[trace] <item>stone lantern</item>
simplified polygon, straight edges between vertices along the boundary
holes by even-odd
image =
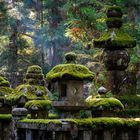
[[[82,65],[78,64],[75,64],[76,55],[75,54],[71,52],[71,53],[66,54],[65,59],[66,57],[66,64],[61,64],[54,67],[46,76],[48,81],[51,82],[51,85],[56,85],[56,89],[55,92],[57,92],[58,96],[58,100],[53,102],[53,106],[58,109],[59,109],[66,112],[60,116],[63,117],[78,117],[78,113],[77,115],[76,112],[85,108],[84,98],[83,93],[83,85],[85,80],[92,80],[94,77],[93,73],[86,67]]]
[[[7,104],[6,99],[7,96],[11,93],[12,93],[12,90],[14,89],[10,88],[10,83],[9,82],[5,77],[1,76],[0,77],[0,113],[3,114],[7,114],[11,113],[12,107],[11,106]]]
[[[112,6],[107,9],[107,15],[106,24],[108,28],[108,29],[99,39],[95,39],[94,42],[95,49],[96,48],[103,48],[104,50],[104,54],[103,52],[104,58],[103,58],[105,66],[108,71],[109,78],[108,81],[108,87],[113,93],[117,93],[118,94],[123,92],[122,85],[126,82],[127,78],[126,79],[127,75],[125,71],[125,70],[128,66],[130,61],[130,57],[128,52],[126,49],[132,48],[136,46],[136,40],[132,37],[128,35],[129,34],[123,32],[122,25],[122,15],[123,15],[120,7],[116,6]]]

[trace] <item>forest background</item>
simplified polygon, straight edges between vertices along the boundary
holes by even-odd
[[[78,57],[77,62],[83,64],[87,66],[91,69],[95,69],[94,64],[100,67],[97,71],[101,69],[102,63],[102,50],[95,49],[93,45],[93,40],[98,37],[107,29],[105,22],[106,18],[105,13],[107,7],[111,5],[116,5],[121,6],[124,14],[123,19],[124,24],[122,30],[130,34],[136,38],[137,42],[137,46],[133,49],[130,50],[131,56],[131,60],[130,69],[138,69],[140,62],[140,22],[140,0],[0,0],[0,73],[25,73],[28,66],[33,65],[40,65],[42,68],[44,73],[47,73],[51,68],[60,63],[64,63],[64,55],[66,52],[73,51],[77,53]]]

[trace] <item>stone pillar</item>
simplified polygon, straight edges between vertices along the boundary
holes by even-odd
[[[140,140],[140,127],[138,130],[138,136],[137,140]]]
[[[28,111],[26,108],[14,108],[12,111],[12,139],[14,140],[18,140],[21,138],[18,138],[17,130],[16,123],[20,120],[21,120],[27,117]]]
[[[114,140],[112,138],[111,131],[107,130],[105,130],[104,133],[104,140]]]
[[[121,26],[122,28],[122,11],[120,7],[116,6],[112,6],[107,9],[107,18],[106,22],[108,29],[99,39],[95,39],[94,42],[94,47],[97,48],[104,48],[103,59],[105,66],[108,72],[108,75],[110,75],[107,80],[108,86],[107,88],[113,92],[111,93],[118,94],[125,94],[123,90],[123,86],[125,83],[127,78],[125,76],[125,71],[128,66],[129,66],[130,58],[128,51],[127,52],[126,48],[132,48],[136,46],[136,40],[132,37],[122,31]]]
[[[84,131],[83,134],[83,140],[92,140],[92,131]]]
[[[129,137],[127,132],[122,132],[122,133],[121,137],[122,135],[122,140],[129,140]]]
[[[58,132],[56,132],[55,139],[56,140],[72,140],[70,133],[71,132],[60,131]]]
[[[28,129],[26,129],[26,136],[25,140],[32,140],[32,131]],[[20,138],[19,137],[19,139],[20,139]]]

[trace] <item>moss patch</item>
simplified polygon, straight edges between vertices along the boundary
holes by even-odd
[[[33,101],[29,101],[25,104],[25,108],[30,109],[32,109],[32,107],[36,107],[41,110],[48,110],[49,109],[51,105],[51,101],[49,100],[31,100]]]
[[[11,93],[12,93],[13,89],[8,87],[2,87],[1,85],[0,90],[0,96],[7,95]]]
[[[1,121],[6,120],[7,121],[12,119],[12,115],[10,114],[0,114],[0,120],[3,120]]]
[[[62,64],[58,65],[55,67],[46,75],[47,79],[48,80],[50,81],[58,79],[65,78],[69,77],[82,80],[87,79],[92,79],[94,78],[94,74],[86,67],[82,65],[78,64]]]
[[[42,73],[42,71],[41,67],[37,65],[34,65],[29,67],[28,66],[27,73]]]
[[[100,110],[98,109],[103,110],[112,110],[117,109],[115,110],[120,109],[124,109],[124,106],[123,105],[118,99],[114,98],[98,98],[90,96],[86,99],[86,102],[89,108],[93,109],[94,110]]]
[[[9,81],[5,78],[1,76],[0,77],[0,86],[7,87],[11,86],[10,85]]]
[[[140,118],[130,119],[119,118],[105,117],[99,117],[101,118],[96,118],[80,119],[69,119],[68,121],[76,123],[79,126],[87,127],[98,128],[108,128],[121,127],[125,127],[123,128],[130,127],[128,128],[139,127],[140,125]]]
[[[27,100],[42,100],[49,99],[47,95],[48,91],[49,92],[46,88],[42,86],[32,85],[22,84],[24,85],[18,85],[20,86],[16,87],[15,91],[14,89],[13,92],[6,97],[6,100],[11,104],[17,104],[20,98],[23,97],[27,98]],[[40,96],[37,95],[39,92]]]
[[[27,123],[31,123],[44,124],[54,123],[55,124],[62,124],[61,120],[53,119],[23,119],[25,120],[21,120],[20,122]]]
[[[117,6],[108,6],[107,9],[107,11],[111,11],[114,10],[118,12],[121,12],[121,7]]]
[[[58,119],[59,117],[59,115],[57,114],[48,114],[48,118],[51,119]]]
[[[100,48],[106,48],[106,47],[111,49],[112,46],[113,48],[115,47],[119,48],[117,47],[126,48],[131,48],[135,46],[136,44],[136,40],[132,37],[128,35],[128,34],[121,31],[117,29],[115,31],[115,29],[104,33],[99,39],[95,39],[94,42],[94,46]]]

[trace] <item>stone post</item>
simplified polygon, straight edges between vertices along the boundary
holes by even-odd
[[[92,140],[92,131],[84,131],[83,134],[83,140]]]
[[[121,28],[122,26],[122,11],[120,7],[116,6],[112,6],[107,9],[107,15],[106,24],[108,28],[108,29],[99,39],[95,39],[94,42],[94,47],[97,48],[104,48],[103,58],[105,66],[108,72],[107,84],[107,88],[113,92],[111,93],[118,94],[125,94],[124,86],[127,90],[127,87],[125,87],[125,85],[128,83],[126,82],[128,78],[126,73],[125,71],[128,66],[130,61],[130,57],[128,51],[127,52],[126,48],[132,48],[137,45],[135,39],[130,36],[126,33],[123,32]]]
[[[112,138],[111,131],[107,130],[105,130],[104,133],[104,140],[114,140]]]
[[[138,130],[138,138],[136,139],[140,140],[140,127]]]
[[[23,119],[27,117],[28,111],[26,108],[14,108],[12,111],[12,139],[15,140],[19,140],[17,132],[17,128],[16,125],[18,121]]]
[[[129,137],[127,132],[123,132],[122,135],[122,140],[129,140]]]

